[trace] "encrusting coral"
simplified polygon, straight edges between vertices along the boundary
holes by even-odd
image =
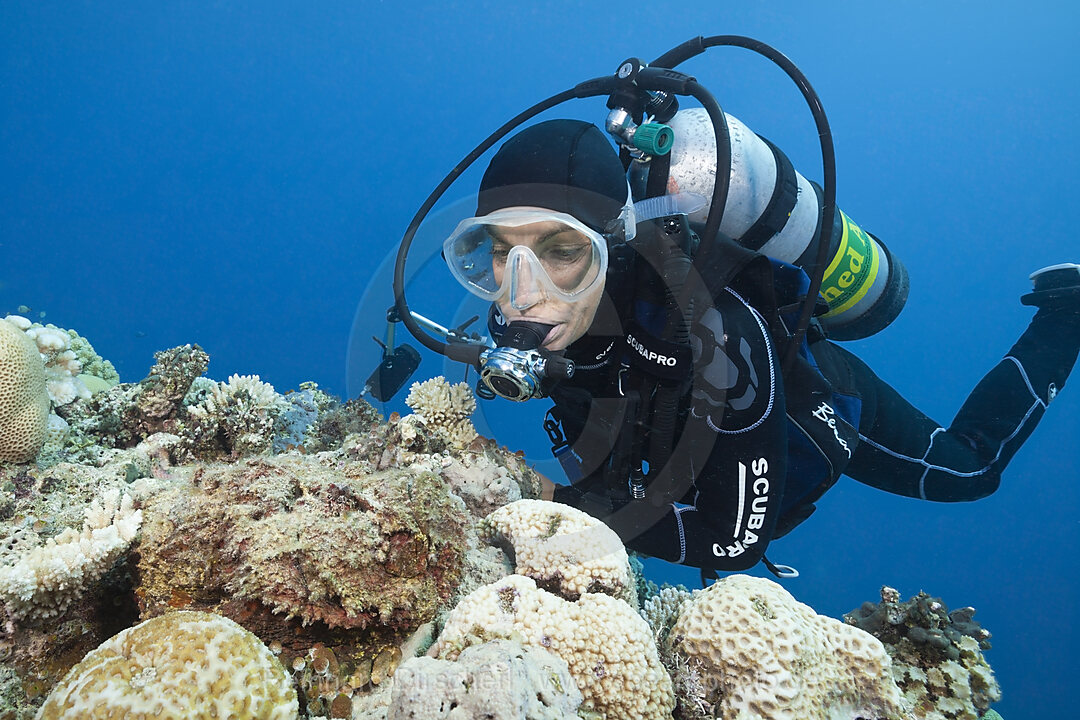
[[[580,720],[576,711],[582,701],[582,696],[571,676],[566,662],[543,648],[533,646],[523,647],[508,640],[497,640],[464,649],[455,662],[424,657],[409,659],[397,669],[386,720],[404,720],[441,717],[486,718],[490,720]],[[433,692],[434,688],[445,689],[445,692]],[[450,716],[443,711],[453,707]]]
[[[145,525],[139,544],[140,601],[146,613],[157,613],[188,597],[185,606],[239,613],[250,600],[304,624],[319,622],[333,628],[365,628],[372,625],[414,627],[432,618],[438,602],[452,596],[462,572],[466,519],[462,502],[447,491],[445,481],[432,472],[395,469],[369,474],[354,465],[326,466],[314,458],[296,455],[174,470],[172,486],[149,499],[144,505]]]
[[[969,607],[950,612],[941,600],[922,592],[902,603],[898,590],[885,586],[881,590],[881,603],[867,603],[845,616],[845,621],[872,634],[884,643],[892,659],[892,675],[921,720],[975,720],[1001,697],[1001,691],[981,651],[989,648],[989,633],[974,620],[974,609]]]
[[[806,718],[894,719],[909,718],[890,675],[891,661],[882,643],[869,634],[831,618],[818,615],[809,607],[796,601],[784,588],[769,580],[742,575],[726,576],[685,602],[667,638],[668,652],[679,657],[670,664],[696,676],[692,684],[701,689],[696,716],[738,720],[742,718],[767,718],[771,720],[802,720]],[[683,708],[683,717],[694,717],[693,708]]]
[[[267,647],[254,635],[227,618],[203,612],[179,611],[148,620],[113,636],[77,664],[51,692],[37,716],[37,720],[91,720],[123,717],[127,720],[215,720],[222,717],[237,720],[296,720],[299,711],[296,693],[284,669]]]
[[[45,369],[37,348],[20,327],[0,318],[0,462],[24,463],[34,459],[45,440],[50,402],[47,392]]]

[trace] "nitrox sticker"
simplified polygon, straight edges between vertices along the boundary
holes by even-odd
[[[875,281],[879,266],[878,250],[876,244],[870,236],[850,220],[842,211],[837,211],[841,213],[842,225],[842,234],[838,250],[825,273],[821,288],[821,294],[831,307],[825,317],[835,316],[849,309],[865,296]]]

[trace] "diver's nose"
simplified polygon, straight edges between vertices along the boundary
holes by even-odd
[[[543,301],[544,295],[534,275],[534,270],[529,262],[520,256],[515,257],[511,267],[510,299],[512,308],[523,311],[536,305]]]

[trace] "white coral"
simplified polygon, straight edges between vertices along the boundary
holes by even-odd
[[[187,411],[211,434],[214,429],[220,427],[228,438],[231,449],[239,455],[256,454],[269,449],[272,443],[275,419],[290,405],[275,390],[271,384],[261,381],[258,375],[243,375],[233,374],[226,382],[214,383],[196,404],[188,406]]]
[[[476,409],[476,400],[467,383],[462,382],[451,386],[444,377],[438,376],[422,382],[417,382],[412,385],[406,403],[413,411],[416,417],[427,426],[444,434],[454,448],[463,449],[477,437],[477,433],[469,418]]]
[[[131,495],[121,496],[119,489],[111,488],[92,502],[85,512],[84,524],[81,533],[70,528],[23,555],[13,564],[0,568],[0,595],[5,601],[9,613],[15,620],[41,620],[60,616],[79,598],[89,585],[104,575],[127,549],[139,529],[142,518],[141,511],[133,509]]]
[[[68,332],[52,325],[44,326],[32,323],[22,316],[9,315],[5,319],[21,329],[35,343],[45,366],[47,392],[54,406],[66,405],[78,399],[88,399],[92,393],[78,376],[82,371],[82,364],[70,347],[71,337]]]

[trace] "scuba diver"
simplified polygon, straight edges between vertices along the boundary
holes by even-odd
[[[1080,351],[1080,265],[1065,262],[1033,273],[1034,290],[1021,299],[1038,310],[1016,343],[973,390],[948,427],[921,413],[836,340],[863,337],[884,328],[902,308],[907,292],[906,270],[881,241],[829,206],[832,194],[796,173],[783,153],[733,118],[697,108],[670,113],[651,128],[640,110],[618,116],[626,84],[603,87],[612,94],[607,133],[626,140],[628,128],[650,138],[617,151],[602,130],[582,120],[548,120],[511,135],[490,161],[479,187],[476,215],[461,222],[443,244],[443,256],[457,282],[491,304],[489,346],[478,348],[448,334],[449,343],[425,345],[480,369],[480,395],[555,401],[544,425],[571,484],[545,483],[545,498],[576,506],[612,526],[630,549],[671,562],[702,568],[703,578],[764,563],[778,576],[798,574],[765,558],[767,545],[802,522],[841,474],[891,493],[940,502],[971,501],[996,491],[1002,472],[1063,386]],[[398,314],[416,337],[424,339],[405,301],[400,279],[408,242],[403,242],[395,278]],[[754,166],[766,166],[771,183],[739,183]]]

